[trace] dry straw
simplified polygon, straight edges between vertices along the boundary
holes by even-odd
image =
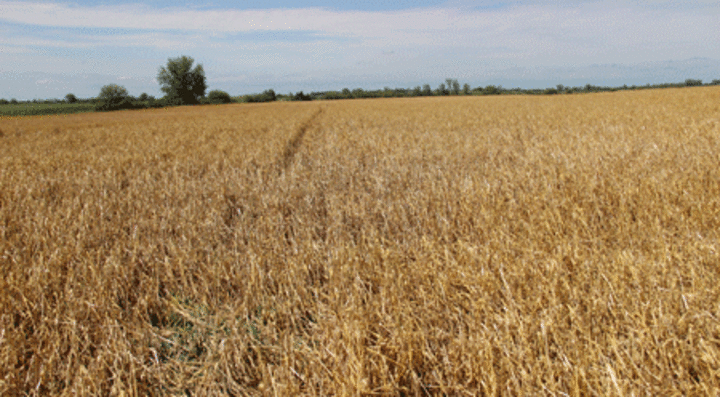
[[[2,120],[0,152],[0,395],[571,395],[716,395],[720,393],[720,259],[720,92],[716,87],[548,97],[434,98],[217,106]]]

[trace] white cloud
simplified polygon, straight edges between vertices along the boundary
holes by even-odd
[[[230,33],[268,31],[310,31],[332,36],[385,39],[420,44],[431,44],[439,40],[444,41],[466,42],[486,34],[495,39],[539,34],[572,35],[576,37],[602,37],[635,40],[637,36],[656,39],[678,38],[690,32],[713,38],[720,27],[720,7],[703,7],[700,11],[692,7],[685,9],[648,8],[625,2],[591,2],[568,4],[553,1],[491,10],[477,10],[459,7],[438,8],[421,8],[397,11],[337,11],[320,8],[252,10],[189,10],[173,8],[158,9],[140,5],[84,7],[50,3],[0,1],[0,19],[11,22],[42,26],[185,31],[226,32]]]
[[[117,29],[182,32],[194,31],[201,35],[269,31],[317,32],[321,35],[362,40],[368,45],[386,47],[396,46],[463,47],[486,49],[501,47],[530,56],[544,55],[549,50],[553,53],[599,51],[613,47],[634,52],[648,46],[682,46],[696,47],[710,43],[713,48],[718,48],[716,37],[720,27],[720,7],[705,8],[700,12],[693,8],[671,11],[615,2],[611,8],[606,2],[581,3],[571,6],[560,3],[526,5],[492,10],[475,10],[464,8],[422,8],[398,11],[335,11],[321,8],[253,10],[208,10],[158,9],[140,5],[80,7],[64,4],[0,1],[0,20],[39,26]],[[127,45],[145,45],[163,48],[183,46],[181,42],[167,37],[173,35],[166,32],[162,37],[123,35]],[[108,42],[107,36],[96,39],[86,37],[82,42],[89,45]],[[59,46],[84,45],[66,42]],[[185,42],[198,38],[180,38]]]
[[[14,46],[0,45],[0,54],[26,54],[31,52],[32,51],[26,48]],[[5,43],[3,44],[7,44],[9,43]]]
[[[145,47],[161,49],[173,49],[180,50],[192,48],[200,44],[205,37],[195,34],[156,32],[120,34],[68,34],[64,32],[56,32],[56,34],[46,37],[10,36],[0,37],[1,53],[6,48],[7,52],[20,53],[27,53],[31,51],[27,48],[35,47],[77,49],[89,49],[99,47]]]

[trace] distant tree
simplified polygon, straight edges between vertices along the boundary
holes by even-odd
[[[232,99],[228,93],[224,91],[218,90],[213,90],[208,93],[207,98],[210,103],[219,104],[224,104],[231,103]]]
[[[4,99],[0,99],[0,105],[6,105],[10,103],[8,100]]]
[[[78,98],[73,94],[72,93],[68,93],[65,97],[65,102],[70,103],[74,103],[78,102]]]
[[[343,96],[342,92],[336,91],[328,91],[321,94],[319,98],[319,99],[328,100],[335,100],[344,99],[347,97]]]
[[[471,88],[469,84],[465,83],[463,86],[462,93],[464,95],[470,95],[471,93]]]
[[[311,101],[312,99],[313,98],[309,95],[304,94],[303,91],[300,91],[294,95],[293,98],[294,101]]]
[[[265,91],[259,95],[258,102],[270,102],[275,101],[277,100],[277,96],[274,90],[270,89]]]
[[[149,108],[161,108],[167,106],[167,104],[164,99],[157,100],[154,96],[149,95],[145,104],[144,103],[144,107]]]
[[[18,104],[18,101],[14,98],[13,97],[10,101],[10,104]]]
[[[421,96],[422,94],[422,90],[421,86],[416,86],[412,91],[412,96]]]
[[[145,101],[149,100],[150,96],[146,93],[142,93],[138,98],[139,101]]]
[[[107,111],[132,108],[132,106],[128,92],[124,87],[114,84],[110,84],[102,87],[95,106],[95,109],[99,111]]]
[[[204,97],[207,88],[205,75],[203,67],[199,64],[193,68],[194,59],[187,56],[168,59],[167,67],[160,67],[157,79],[161,86],[161,90],[165,93],[168,103],[181,105],[184,104],[195,104],[199,103],[200,98]]]
[[[446,79],[448,94],[457,95],[459,95],[460,91],[460,85],[458,81],[459,80],[447,78],[449,79]]]
[[[259,94],[255,94],[243,95],[237,100],[242,103],[253,103],[270,102],[278,100],[278,96],[273,89],[269,89]],[[286,97],[281,95],[280,97],[284,97],[290,100],[294,100],[292,92]]]
[[[441,83],[438,88],[437,90],[437,94],[440,95],[448,95],[449,93],[444,83]]]
[[[556,87],[556,89],[558,93],[562,93],[565,92],[566,88],[564,85],[560,84],[559,83]]]
[[[428,83],[423,86],[422,93],[425,96],[432,96],[433,94],[431,87]]]
[[[348,88],[343,88],[342,91],[342,97],[348,99],[353,97],[351,90]]]
[[[104,100],[110,103],[118,103],[128,98],[129,94],[126,88],[122,86],[115,84],[103,86],[97,99]]]
[[[714,79],[713,81],[712,79],[711,85],[720,85],[720,79]]]
[[[689,87],[696,86],[702,86],[702,80],[691,79],[687,79],[686,81],[685,79],[685,86]]]
[[[487,85],[483,91],[483,94],[488,95],[500,95],[502,92],[502,88],[501,86]]]
[[[394,88],[396,89],[392,89],[391,92],[390,96],[395,97],[405,97],[407,96],[412,92],[404,88]]]

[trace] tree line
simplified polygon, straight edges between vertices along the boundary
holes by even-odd
[[[561,84],[555,87],[538,89],[504,88],[502,86],[490,85],[483,87],[470,88],[469,84],[464,84],[461,89],[457,79],[447,79],[445,83],[441,83],[436,89],[432,89],[429,84],[408,89],[404,88],[394,88],[386,87],[381,90],[365,90],[358,88],[351,91],[346,88],[340,91],[313,92],[307,95],[305,100],[357,99],[362,98],[403,97],[438,96],[463,95],[550,95],[607,92],[626,90],[690,87],[699,86],[720,85],[720,79],[716,79],[706,85],[702,80],[688,79],[684,82],[678,83],[649,84],[640,86],[634,85],[630,86],[624,85],[619,87],[588,85],[580,87],[567,87]]]
[[[261,93],[231,97],[226,91],[214,90],[206,94],[207,88],[205,72],[201,63],[193,67],[194,59],[186,55],[175,58],[170,58],[165,66],[160,67],[157,78],[164,96],[159,99],[144,93],[137,97],[131,96],[125,87],[115,84],[103,86],[97,98],[82,99],[69,92],[62,101],[57,99],[41,101],[36,100],[21,102],[14,99],[8,100],[0,99],[0,105],[27,103],[58,104],[94,104],[94,111],[108,111],[126,109],[152,108],[184,105],[268,102],[277,101],[301,101],[376,98],[471,95],[551,95],[585,93],[608,92],[644,89],[720,85],[720,78],[706,84],[697,79],[688,79],[681,83],[647,84],[643,86],[625,85],[619,87],[599,86],[588,84],[581,87],[567,87],[561,84],[551,88],[535,89],[513,88],[509,89],[494,85],[472,88],[466,83],[461,86],[457,79],[448,78],[434,89],[428,84],[411,88],[393,88],[387,87],[377,90],[352,89],[346,88],[339,91],[322,91],[306,93],[302,91],[286,94],[277,94],[272,88]]]

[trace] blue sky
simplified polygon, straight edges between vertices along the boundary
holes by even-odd
[[[189,9],[261,9],[292,8],[298,9],[303,8],[330,8],[340,10],[359,10],[374,11],[397,10],[411,8],[438,6],[447,3],[442,1],[418,0],[372,1],[340,0],[295,1],[289,0],[243,0],[239,1],[227,0],[213,0],[204,2],[181,0],[174,1],[162,0],[148,0],[140,2],[135,2],[158,8],[170,8],[179,7]],[[122,1],[98,1],[80,0],[71,3],[84,6],[130,4],[132,2]]]
[[[200,4],[183,0],[92,1],[0,1],[0,98],[63,98],[69,91],[81,97],[96,96],[104,84],[122,84],[135,96],[143,92],[160,97],[159,86],[155,79],[159,67],[172,57],[188,54],[204,65],[210,89],[222,89],[234,95],[257,92],[273,87],[278,93],[349,88],[413,87],[427,83],[435,87],[449,77],[474,86],[496,85],[527,88],[586,84],[605,85],[640,84],[682,81],[687,78],[720,79],[720,1],[702,0],[580,0],[576,1],[544,0],[357,1],[213,0]]]

